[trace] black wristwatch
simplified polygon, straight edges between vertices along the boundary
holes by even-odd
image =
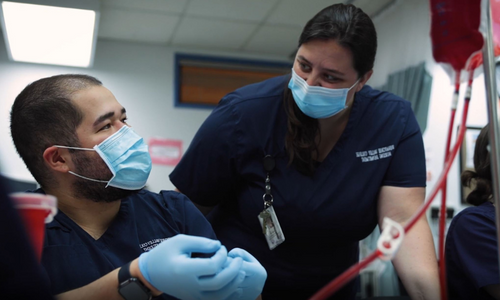
[[[152,299],[152,295],[150,290],[137,278],[132,277],[130,273],[130,266],[131,262],[130,262],[120,268],[118,275],[119,285],[118,290],[120,295],[126,300],[148,300]]]

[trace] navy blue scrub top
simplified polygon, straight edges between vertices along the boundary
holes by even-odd
[[[162,241],[180,233],[217,239],[209,223],[194,205],[182,194],[171,191],[163,191],[158,194],[142,190],[122,200],[119,212],[115,219],[104,234],[97,241],[93,238],[60,210],[52,222],[46,225],[46,232],[42,258],[42,264],[50,279],[53,294],[57,294],[83,286],[101,277],[152,249]],[[162,299],[176,299],[163,293]]]
[[[357,92],[347,126],[333,149],[319,166],[313,177],[305,176],[288,164],[288,157],[284,145],[287,128],[287,117],[283,105],[283,95],[290,78],[288,74],[241,88],[225,96],[200,128],[181,161],[170,176],[172,183],[193,201],[204,206],[217,206],[208,216],[219,239],[229,249],[236,247],[245,248],[260,261],[269,273],[263,292],[263,299],[305,299],[359,260],[358,242],[372,232],[377,223],[377,196],[381,186],[424,187],[426,182],[424,149],[420,130],[412,111],[410,103],[392,94],[375,90],[368,86]],[[266,174],[262,161],[265,155],[273,155],[277,166],[270,174],[273,205],[286,238],[285,242],[273,250],[269,250],[257,217],[263,209],[263,198]],[[353,299],[356,285],[352,282],[334,296],[338,299]]]
[[[447,282],[449,294],[449,299],[495,299],[482,289],[486,285],[500,284],[499,271],[497,236],[495,217],[495,209],[491,202],[486,202],[478,206],[466,208],[454,217],[448,231],[445,246],[445,251]]]

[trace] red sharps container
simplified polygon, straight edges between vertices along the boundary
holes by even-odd
[[[33,246],[38,261],[40,261],[42,253],[45,230],[45,223],[50,223],[57,212],[57,201],[56,197],[49,195],[33,193],[13,193],[9,195],[14,206],[18,211],[23,221],[26,230]]]

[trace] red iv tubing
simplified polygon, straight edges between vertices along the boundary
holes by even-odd
[[[441,288],[440,294],[441,296],[441,300],[447,300],[446,278],[444,252],[444,230],[446,223],[446,214],[447,184],[447,180],[445,179],[442,185],[441,194],[441,204],[439,222],[439,231],[438,250],[439,276],[439,280]],[[451,108],[451,113],[446,145],[445,148],[445,152],[444,163],[448,162],[450,152],[451,140],[456,110],[458,104],[458,100],[460,84],[460,70],[455,70],[456,74],[455,83],[455,89],[453,94],[453,98]]]
[[[446,195],[447,185],[445,178],[441,192],[442,197],[441,204],[439,222],[439,241],[438,250],[439,272],[439,277],[441,289],[441,300],[447,300],[448,298],[447,292],[446,275],[445,251],[444,248],[445,246],[444,239],[446,227],[446,202],[447,200]],[[458,98],[458,91],[460,84],[460,72],[457,72],[455,87],[454,97],[452,105],[452,116],[450,120],[447,143],[445,150],[445,164],[449,161],[450,155],[450,144],[454,121],[454,119]],[[465,97],[463,119],[461,124],[465,124],[471,95],[474,70],[470,70],[466,93]],[[463,138],[459,140],[461,146]],[[451,160],[453,163],[454,156]],[[465,127],[466,126],[461,126],[460,128]]]
[[[457,74],[457,78],[455,86],[454,98],[446,148],[445,161],[444,169],[439,177],[437,182],[428,199],[410,219],[404,226],[405,235],[411,229],[427,210],[440,190],[445,194],[446,182],[446,178],[459,149],[462,144],[465,133],[466,124],[471,92],[473,71],[471,71],[467,87],[462,118],[456,143],[451,151],[449,151],[454,118],[455,118],[456,104],[458,98],[459,78],[460,74]],[[358,263],[352,266],[312,296],[309,300],[323,300],[333,294],[350,281],[364,268],[376,259],[384,256],[380,249],[376,249],[374,252]],[[439,240],[440,275],[441,291],[441,300],[447,300],[444,258],[444,237],[444,223],[446,216],[446,195],[443,196],[444,204],[441,208]]]

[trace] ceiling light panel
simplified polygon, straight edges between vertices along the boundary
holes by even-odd
[[[93,55],[95,46],[98,12],[93,10],[22,3],[3,1],[1,7],[2,26],[10,58],[15,61],[83,67],[90,67],[93,62]]]

